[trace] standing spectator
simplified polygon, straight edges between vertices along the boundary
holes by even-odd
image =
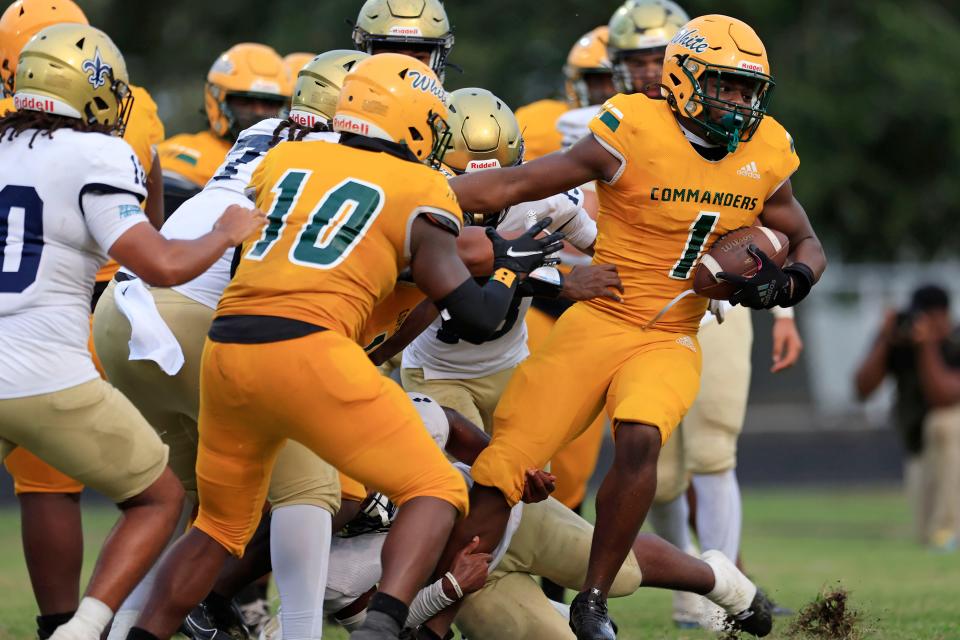
[[[960,527],[960,333],[951,326],[949,294],[939,286],[927,285],[914,290],[910,307],[900,312],[888,311],[876,340],[857,372],[855,382],[859,397],[864,400],[877,389],[888,374],[895,377],[897,393],[894,415],[896,426],[901,431],[908,456],[905,471],[908,496],[914,508],[916,533],[920,540],[936,550],[955,551]]]

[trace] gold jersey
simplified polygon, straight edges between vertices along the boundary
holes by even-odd
[[[412,310],[426,298],[425,294],[412,282],[401,280],[396,283],[395,288],[381,301],[374,308],[362,331],[359,343],[369,354],[398,331]]]
[[[796,170],[800,164],[790,136],[774,118],[766,116],[751,140],[717,162],[704,159],[689,142],[667,102],[636,94],[616,96],[607,102],[589,125],[598,142],[621,160],[621,168],[610,182],[598,181],[599,213],[594,263],[616,264],[625,289],[622,304],[601,297],[586,303],[632,324],[644,326],[678,296],[692,287],[692,273],[703,251],[722,235],[734,229],[753,224],[767,200]],[[675,305],[656,324],[657,329],[683,333],[695,333],[706,308],[708,299],[690,294]]]
[[[216,315],[252,315],[275,316],[302,321],[334,330],[359,343],[374,307],[394,290],[399,272],[408,267],[410,256],[410,232],[414,219],[424,214],[459,233],[463,214],[444,176],[424,165],[382,153],[321,141],[281,143],[269,152],[253,174],[250,187],[256,192],[256,205],[268,214],[268,222],[260,234],[244,243],[238,270],[222,297]]]
[[[562,145],[562,136],[556,126],[560,117],[570,109],[565,101],[544,99],[517,109],[516,114],[524,140],[524,159],[529,161],[560,150]]]
[[[160,143],[158,147],[158,154],[164,171],[174,173],[202,188],[213,176],[224,160],[233,144],[208,130],[193,134],[182,134],[176,135]]]

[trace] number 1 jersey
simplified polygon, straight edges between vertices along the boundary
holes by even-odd
[[[620,170],[610,182],[597,181],[600,205],[594,263],[617,265],[625,290],[622,304],[602,297],[585,303],[637,326],[647,324],[678,295],[692,288],[692,273],[701,253],[723,234],[740,227],[752,225],[764,207],[764,203],[795,171],[800,164],[789,134],[771,116],[765,116],[752,139],[718,161],[705,160],[689,142],[667,102],[638,94],[617,96],[606,102],[590,123],[590,130],[601,144],[622,161]],[[707,299],[691,294],[672,307],[656,324],[657,329],[694,335],[707,306]]]
[[[269,217],[262,233],[244,243],[238,269],[220,301],[216,315],[254,315],[283,317],[326,327],[357,341],[374,306],[394,288],[398,274],[410,263],[410,228],[417,217],[425,213],[457,234],[462,224],[462,212],[444,176],[425,165],[378,152],[321,141],[280,143],[267,154],[254,173],[250,186],[256,193],[256,203]]]
[[[137,203],[146,196],[144,171],[130,146],[121,139],[102,134],[59,129],[51,138],[29,129],[11,140],[0,141],[0,352],[0,398],[22,397],[65,389],[98,377],[88,350],[90,304],[96,272],[107,259],[107,250],[129,228],[147,220]]]

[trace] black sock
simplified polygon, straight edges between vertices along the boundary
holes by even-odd
[[[210,592],[202,602],[207,605],[216,610],[222,610],[229,609],[232,603],[232,600],[214,592]]]
[[[61,613],[36,616],[36,621],[38,629],[38,636],[40,640],[47,640],[57,628],[71,619],[75,613],[75,611]]]
[[[158,637],[142,628],[136,627],[132,627],[129,631],[126,640],[159,640]]]
[[[368,611],[378,611],[387,614],[396,621],[400,628],[404,628],[408,614],[408,606],[398,599],[383,592],[377,592],[372,596],[368,607]]]

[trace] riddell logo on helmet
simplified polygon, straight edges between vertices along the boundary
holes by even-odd
[[[370,132],[370,127],[368,123],[349,116],[338,115],[333,118],[333,126],[336,131],[353,133],[368,136]]]
[[[752,71],[760,73],[765,73],[764,65],[744,60],[738,61],[737,67],[745,70]]]
[[[292,110],[289,115],[290,120],[302,126],[309,127],[313,127],[319,120],[315,115],[299,110]]]
[[[30,110],[51,113],[55,112],[55,105],[53,100],[39,98],[32,96],[28,96],[14,95],[14,107],[16,111],[25,110]]]
[[[390,27],[389,31],[389,35],[406,36],[414,36],[418,37],[422,35],[422,33],[418,26],[405,26],[395,25]]]
[[[471,160],[466,167],[466,172],[470,172],[495,168],[500,168],[501,166],[497,159],[490,159],[488,160]]]
[[[698,29],[693,29],[689,31],[680,30],[670,42],[686,48],[696,53],[702,53],[708,49],[709,45],[706,37],[699,35]]]

